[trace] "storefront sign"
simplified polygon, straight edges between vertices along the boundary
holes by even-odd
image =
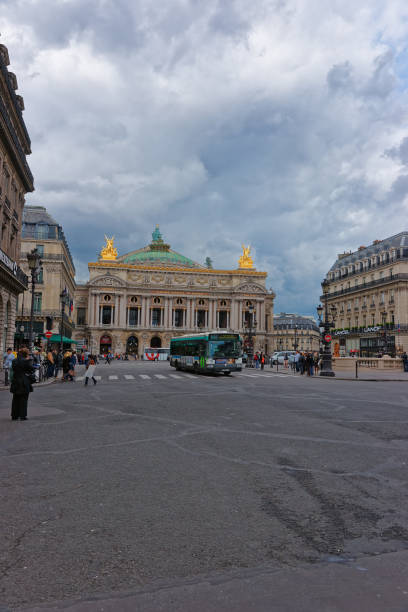
[[[100,340],[100,344],[111,344],[111,340],[110,336],[105,335],[103,336],[102,336]]]
[[[334,332],[335,337],[336,336],[348,335],[351,333],[376,333],[381,332],[383,331],[383,327],[379,326],[370,326],[372,327],[367,327],[360,330],[356,330],[352,331],[344,329],[345,330],[339,330]]]
[[[0,260],[6,267],[10,269],[12,273],[16,276],[18,267],[17,263],[9,258],[6,254],[5,252],[0,249]]]

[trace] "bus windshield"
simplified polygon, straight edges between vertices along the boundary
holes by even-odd
[[[215,341],[213,340],[209,342],[209,353],[211,357],[218,358],[236,358],[240,357],[241,351],[241,343],[238,338],[237,339],[219,340]]]

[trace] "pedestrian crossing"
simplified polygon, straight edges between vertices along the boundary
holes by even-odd
[[[142,374],[100,375],[93,377],[98,381],[120,382],[129,381],[148,381],[152,382],[156,381],[173,380],[189,380],[192,382],[196,381],[235,380],[239,378],[265,379],[284,378],[292,380],[299,380],[301,377],[280,373],[263,373],[249,372],[245,371],[243,372],[236,372],[230,377],[220,375],[216,376],[205,376],[187,372],[159,374]],[[82,382],[86,379],[84,375],[74,377],[77,382]]]

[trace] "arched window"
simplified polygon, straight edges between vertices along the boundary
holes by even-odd
[[[161,303],[161,299],[159,297],[155,297],[153,301],[155,304],[159,304]]]
[[[133,303],[137,303],[138,299],[136,296],[132,296],[130,299],[130,302]]]
[[[103,299],[104,299],[105,302],[110,302],[112,298],[111,297],[110,295],[105,295]]]
[[[177,298],[176,303],[179,305],[183,304],[183,300],[181,298]]]

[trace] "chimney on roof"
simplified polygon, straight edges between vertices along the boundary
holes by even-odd
[[[338,254],[338,259],[340,260],[350,255],[351,253],[351,251],[347,252],[345,252],[341,254]]]
[[[373,245],[374,245],[378,244],[382,241],[377,239],[373,241]]]
[[[362,245],[360,247],[359,245],[358,251],[360,251],[366,249],[366,246]]]

